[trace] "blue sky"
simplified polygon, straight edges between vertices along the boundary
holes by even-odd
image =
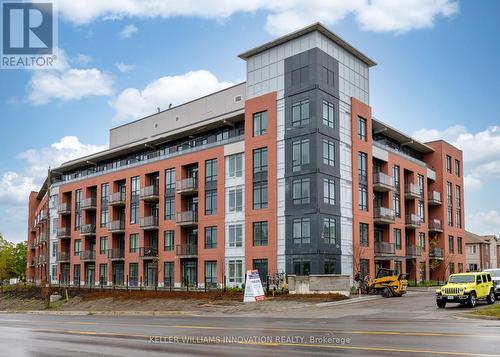
[[[49,71],[0,70],[0,109],[2,146],[0,153],[0,230],[8,240],[19,241],[26,238],[26,201],[29,191],[38,188],[49,165],[55,166],[68,159],[105,148],[108,140],[108,129],[142,115],[155,112],[157,107],[163,108],[245,80],[245,63],[236,56],[246,50],[313,22],[320,21],[377,62],[370,75],[371,106],[376,117],[424,140],[443,137],[464,150],[466,179],[465,193],[466,228],[481,233],[500,233],[500,209],[498,205],[500,170],[500,44],[498,40],[500,8],[499,1],[412,0],[397,2],[384,0],[326,1],[307,6],[297,1],[235,1],[227,4],[215,1],[193,2],[189,5],[165,1],[163,6],[151,5],[149,1],[129,1],[121,7],[98,0],[62,0],[59,4],[59,41],[61,69]]]

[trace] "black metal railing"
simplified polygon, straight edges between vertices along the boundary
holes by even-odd
[[[194,244],[182,244],[176,246],[176,255],[179,256],[196,256],[198,253],[198,245]]]

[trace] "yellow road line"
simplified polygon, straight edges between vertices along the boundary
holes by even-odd
[[[242,345],[257,346],[279,347],[283,346],[290,347],[317,348],[323,348],[366,351],[391,352],[396,353],[414,353],[432,355],[443,355],[466,356],[491,357],[499,357],[499,354],[478,353],[449,351],[441,351],[418,349],[397,348],[361,346],[341,345],[316,344],[298,343],[288,343],[274,342],[270,343],[266,342],[255,342],[237,341],[233,343]],[[76,335],[94,336],[113,337],[138,337],[148,339],[152,336],[137,334],[125,334],[106,332],[80,331],[74,330],[44,329],[46,330],[34,330],[40,332],[57,332]],[[214,343],[196,343],[199,344],[210,345]],[[229,345],[232,343],[227,343],[224,345]]]

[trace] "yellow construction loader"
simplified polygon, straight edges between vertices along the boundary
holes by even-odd
[[[393,270],[382,268],[378,270],[377,275],[375,279],[371,279],[367,284],[367,292],[371,294],[380,294],[384,297],[400,297],[406,293],[408,284],[405,274],[396,275]]]

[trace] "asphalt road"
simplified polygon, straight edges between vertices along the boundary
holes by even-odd
[[[187,316],[153,317],[101,316],[94,315],[76,316],[25,314],[0,314],[0,356],[149,356],[172,355],[229,356],[331,355],[424,356],[428,355],[473,356],[500,356],[500,321],[462,318],[463,308],[455,307],[439,310],[434,307],[433,295],[428,293],[414,293],[401,298],[383,299],[336,306],[316,307],[314,317],[291,317],[293,312],[283,317],[253,316]],[[321,317],[316,317],[318,311],[323,312]]]

